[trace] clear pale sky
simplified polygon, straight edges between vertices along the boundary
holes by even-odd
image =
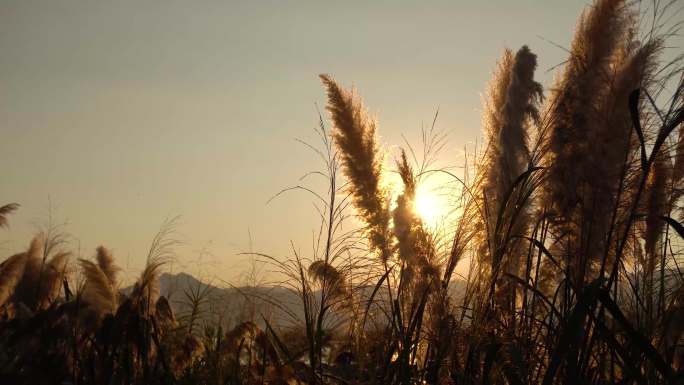
[[[131,272],[141,268],[151,239],[165,218],[182,215],[179,231],[187,245],[180,248],[176,269],[197,270],[197,251],[205,247],[214,255],[211,273],[227,279],[239,274],[247,258],[236,254],[249,248],[249,229],[255,250],[282,255],[288,252],[290,238],[306,251],[317,221],[309,197],[293,193],[266,206],[267,199],[284,187],[296,184],[303,173],[319,166],[316,156],[293,140],[299,138],[315,141],[316,103],[323,106],[326,98],[316,74],[329,72],[345,85],[356,85],[370,111],[378,116],[381,141],[388,148],[401,144],[401,135],[417,139],[421,122],[430,122],[436,109],[440,107],[439,127],[449,132],[449,145],[442,155],[445,164],[456,161],[464,146],[480,137],[481,94],[504,47],[515,49],[526,43],[539,57],[538,77],[548,87],[553,73],[547,70],[563,61],[566,52],[545,40],[567,47],[584,1],[241,1],[57,1],[5,0],[0,3],[0,159],[1,165],[0,204],[18,202],[23,206],[10,219],[10,229],[0,231],[2,257],[27,245],[36,226],[46,220],[50,201],[55,222],[65,222],[83,256],[90,256],[99,243],[112,248],[120,263]]]

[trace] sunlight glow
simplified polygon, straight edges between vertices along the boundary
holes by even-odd
[[[420,217],[426,226],[435,227],[444,219],[447,213],[448,209],[446,198],[435,191],[419,187],[415,199],[414,205],[415,211]]]

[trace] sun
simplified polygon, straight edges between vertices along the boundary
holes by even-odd
[[[436,191],[429,189],[419,187],[416,193],[414,204],[415,211],[426,226],[435,227],[445,218],[447,210],[447,205],[445,197],[441,195]]]
[[[445,225],[453,220],[453,216],[458,210],[453,207],[453,202],[451,198],[456,193],[449,183],[449,178],[436,176],[431,178],[425,178],[419,181],[415,193],[413,203],[413,212],[422,222],[426,227],[432,230],[437,230],[442,229]],[[403,193],[404,187],[398,175],[394,174],[390,174],[390,179],[386,180],[388,191],[391,191],[391,204],[390,209],[395,210],[398,196]]]

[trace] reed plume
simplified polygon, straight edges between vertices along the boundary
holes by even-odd
[[[96,263],[81,258],[79,261],[85,280],[82,298],[97,315],[101,317],[105,315],[114,313],[118,305],[118,296],[117,289],[113,286],[105,273]]]
[[[160,270],[164,263],[163,261],[152,260],[148,262],[145,268],[136,282],[132,292],[131,297],[138,301],[146,307],[144,308],[150,308],[156,304],[160,294],[159,280]]]
[[[406,153],[402,148],[400,158],[397,162],[397,169],[402,181],[404,188],[403,192],[396,197],[396,206],[392,212],[393,225],[392,229],[397,242],[395,246],[402,265],[402,287],[416,284],[417,289],[424,288],[424,284],[431,285],[439,280],[440,269],[434,262],[434,246],[429,233],[425,228],[422,221],[415,211],[415,198],[418,181],[407,159]]]
[[[418,271],[421,253],[419,245],[422,231],[422,227],[421,222],[414,211],[416,187],[416,181],[414,177],[412,168],[408,162],[405,151],[402,148],[400,160],[397,163],[398,172],[401,178],[404,188],[403,192],[396,197],[396,206],[392,212],[393,225],[392,230],[397,241],[396,246],[398,256],[401,263],[401,284],[400,291],[411,284],[416,278],[420,278]]]
[[[597,121],[596,101],[601,100],[606,90],[606,84],[611,60],[625,29],[626,11],[624,0],[599,0],[583,13],[580,18],[570,51],[570,55],[562,75],[557,81],[550,98],[548,111],[546,111],[542,135],[547,139],[542,154],[546,154],[545,162],[548,168],[548,179],[546,185],[546,203],[555,215],[569,219],[580,200],[582,189],[586,188],[592,165],[588,160],[592,158],[589,149],[589,140],[591,136],[592,122]]]
[[[491,235],[494,230],[499,205],[505,193],[501,174],[506,170],[500,167],[500,163],[505,161],[501,153],[500,131],[504,123],[503,111],[506,104],[506,98],[507,90],[511,82],[513,59],[512,50],[505,49],[502,57],[499,61],[489,84],[487,96],[484,100],[483,124],[486,143],[482,168],[479,176],[482,180],[477,182],[481,187],[477,190],[483,194],[479,198],[479,206],[483,209],[478,220],[480,233],[479,245],[477,253],[481,263],[480,268],[487,274],[493,272],[495,262],[492,255]]]
[[[121,269],[115,265],[113,255],[112,257],[111,251],[103,246],[99,246],[96,250],[96,260],[99,267],[104,273],[107,277],[110,283],[113,287],[117,287],[117,274]]]
[[[675,151],[675,159],[673,171],[673,181],[676,186],[682,186],[682,181],[684,181],[684,123],[679,128],[678,137],[676,146]]]
[[[154,237],[147,256],[146,265],[139,278],[136,282],[131,293],[131,298],[137,303],[143,305],[143,310],[149,314],[154,307],[160,295],[159,276],[161,273],[161,268],[173,258],[174,254],[173,248],[179,243],[174,237],[176,224],[179,217],[175,217],[164,221],[160,229]]]
[[[241,323],[228,332],[226,334],[222,343],[221,350],[226,353],[238,353],[238,348],[245,339],[248,338],[254,339],[259,334],[263,332],[257,325],[250,321],[246,321]]]
[[[0,306],[4,305],[13,293],[15,288],[21,277],[26,263],[26,253],[19,253],[14,255],[13,255],[3,262],[0,266]]]
[[[392,213],[393,219],[393,231],[394,235],[397,240],[396,246],[400,260],[411,264],[419,250],[418,239],[422,230],[422,224],[420,219],[416,214],[414,209],[416,189],[416,181],[411,167],[407,159],[405,151],[402,148],[400,160],[397,163],[398,172],[403,183],[404,191],[396,197],[396,206]]]
[[[678,200],[680,198],[684,195],[684,123],[681,123],[678,129],[678,136],[675,147],[675,156],[672,179],[673,186],[673,190],[671,202],[671,207],[675,207]],[[684,94],[680,96],[684,101]]]
[[[309,273],[315,280],[320,281],[326,281],[334,283],[340,281],[343,277],[341,273],[333,266],[321,260],[312,262],[308,269]]]
[[[498,146],[501,152],[499,163],[503,169],[502,181],[506,187],[510,188],[514,179],[524,172],[530,162],[528,146],[529,126],[538,122],[539,118],[539,112],[538,108],[543,98],[543,90],[541,84],[534,80],[534,72],[537,66],[537,56],[531,52],[527,46],[523,46],[516,52],[510,75],[510,82],[506,90],[505,103],[503,107],[503,119],[498,134]]]
[[[184,370],[185,370],[200,356],[204,353],[205,347],[199,339],[190,333],[183,340],[180,346],[172,352],[171,363],[171,368],[176,376],[180,377]]]
[[[369,118],[360,100],[351,92],[344,89],[328,75],[319,75],[326,89],[328,97],[327,109],[330,113],[335,129],[332,134],[336,145],[340,150],[344,174],[349,179],[351,192],[354,204],[367,226],[368,237],[372,248],[377,251],[382,261],[387,261],[391,254],[391,245],[389,224],[390,216],[386,191],[381,187],[382,159],[376,141],[376,124],[374,120]]]
[[[528,146],[528,126],[539,119],[538,105],[542,98],[542,87],[533,77],[536,66],[536,56],[524,45],[513,58],[510,50],[505,51],[490,86],[489,97],[485,105],[485,132],[487,140],[486,160],[484,166],[484,188],[487,200],[491,200],[492,214],[496,214],[501,205],[505,205],[504,198],[513,187],[514,181],[527,170],[530,160]]]
[[[63,280],[66,274],[67,263],[71,253],[66,251],[56,253],[44,267],[42,272],[37,299],[39,308],[45,308],[51,304],[59,295]]]
[[[308,271],[312,278],[323,286],[325,290],[334,296],[343,294],[346,292],[345,281],[345,275],[332,265],[322,260],[317,260],[309,265]]]
[[[598,203],[591,194],[593,183],[603,175],[597,175],[595,152],[599,151],[594,144],[602,119],[602,102],[611,98],[612,65],[621,41],[625,41],[627,28],[632,18],[624,0],[597,0],[580,18],[564,71],[557,81],[546,110],[540,136],[544,142],[542,149],[544,164],[547,168],[544,190],[543,206],[555,222],[553,233],[555,240],[554,252],[569,266],[573,284],[580,286],[584,284],[587,274],[602,256],[604,234],[600,233],[608,226],[602,224],[595,227],[601,231],[592,231],[595,216],[591,211]],[[604,214],[600,222],[605,223],[608,215]],[[621,151],[617,150],[600,149],[604,151]],[[623,100],[615,103],[627,103]],[[624,132],[619,136],[624,139]]]
[[[672,167],[671,160],[664,151],[657,154],[647,181],[645,198],[646,220],[644,235],[646,263],[644,274],[645,275],[646,295],[645,302],[647,303],[648,313],[650,313],[654,298],[655,267],[659,260],[659,247],[665,224],[661,217],[668,215],[669,208],[668,205],[669,201],[668,190],[671,185]]]
[[[522,257],[525,252],[523,245],[518,239],[511,239],[511,235],[520,236],[525,234],[529,225],[529,187],[525,182],[514,186],[515,181],[525,173],[531,165],[531,161],[528,148],[529,126],[539,120],[538,104],[542,101],[542,86],[534,80],[534,72],[536,68],[536,56],[524,45],[514,56],[510,50],[506,49],[489,86],[489,91],[485,102],[484,129],[487,145],[480,177],[481,205],[484,209],[481,227],[484,233],[480,239],[479,257],[488,267],[491,274],[496,268],[505,273],[518,274]]]
[[[168,300],[165,296],[161,296],[157,301],[155,305],[155,317],[163,323],[169,326],[175,326],[176,320],[172,307]]]
[[[602,264],[612,264],[614,257],[614,245],[606,245],[608,238],[616,238],[609,233],[614,233],[623,228],[629,216],[625,208],[634,198],[637,179],[641,177],[641,170],[633,166],[635,158],[639,155],[637,137],[632,135],[633,129],[627,101],[631,92],[650,83],[653,71],[661,44],[657,39],[639,46],[631,40],[626,40],[616,54],[613,63],[614,73],[607,92],[598,109],[597,124],[591,134],[590,150],[592,167],[588,175],[591,181],[586,187],[582,201],[582,217],[589,220],[584,229],[584,252],[587,256],[587,267],[593,276],[603,256],[609,259]]]
[[[12,256],[0,265],[0,379],[10,383],[77,383],[184,384],[188,383],[275,384],[285,383],[330,384],[541,384],[678,383],[684,366],[684,287],[680,270],[682,225],[668,217],[680,201],[684,179],[684,126],[672,143],[667,136],[681,120],[681,83],[667,111],[659,109],[661,75],[679,63],[655,68],[667,35],[658,36],[659,18],[645,43],[636,41],[637,21],[627,0],[597,0],[580,18],[568,61],[541,115],[542,89],[534,77],[538,59],[527,46],[503,52],[484,100],[485,152],[477,158],[476,174],[466,163],[463,179],[446,169],[438,170],[458,181],[461,190],[451,206],[457,220],[438,230],[425,225],[415,209],[416,194],[433,158],[425,155],[422,164],[402,150],[395,165],[404,187],[390,210],[390,193],[382,187],[382,158],[375,126],[356,94],[322,74],[334,130],[329,135],[320,119],[326,169],[317,173],[329,179],[325,194],[300,186],[320,199],[321,224],[310,255],[293,248],[293,257],[284,260],[257,253],[284,276],[265,295],[254,277],[248,288],[235,290],[273,308],[274,312],[257,321],[255,305],[209,323],[202,308],[217,310],[209,283],[185,289],[187,315],[176,320],[171,302],[159,293],[161,268],[171,258],[173,221],[167,221],[152,242],[145,266],[128,296],[117,291],[119,269],[108,249],[99,246],[94,259],[78,261],[85,283],[79,294],[56,300],[60,280],[68,294],[67,254],[55,252],[65,239],[54,233],[34,238],[28,251]],[[368,239],[341,224],[350,205],[355,205]],[[471,264],[464,281],[456,280],[460,258]],[[336,183],[338,159],[348,183]],[[8,209],[0,208],[0,226],[5,226]],[[423,150],[440,147],[431,141]]]
[[[8,225],[8,223],[7,216],[18,209],[19,208],[19,204],[15,203],[11,203],[0,207],[0,228],[9,226]]]
[[[41,232],[33,238],[27,251],[25,257],[26,261],[22,276],[15,288],[14,299],[14,303],[22,303],[30,309],[35,309],[37,304],[37,291],[39,287],[39,283],[41,274],[42,256],[44,245],[44,236]]]

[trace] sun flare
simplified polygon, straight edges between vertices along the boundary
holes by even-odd
[[[414,207],[415,211],[422,220],[427,226],[433,227],[439,224],[441,220],[443,220],[446,214],[447,209],[447,205],[445,201],[445,197],[440,195],[438,192],[430,189],[423,188],[419,188],[415,195]]]

